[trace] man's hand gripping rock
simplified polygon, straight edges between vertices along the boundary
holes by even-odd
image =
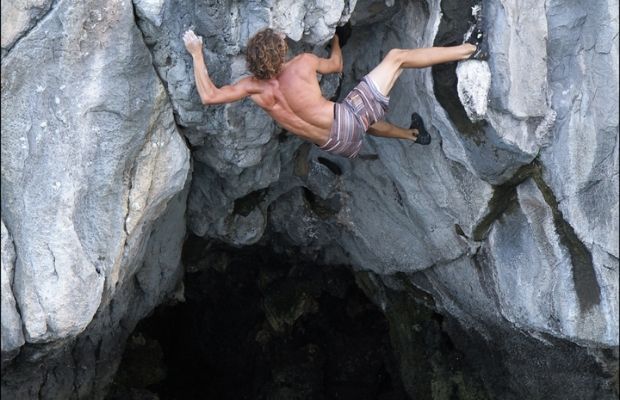
[[[203,43],[202,37],[196,35],[193,30],[189,29],[184,33],[183,38],[184,43],[187,50],[192,56],[199,54],[201,54]]]

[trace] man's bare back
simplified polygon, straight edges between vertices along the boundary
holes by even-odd
[[[256,94],[251,95],[252,100],[269,114],[283,128],[319,145],[325,143],[329,137],[329,133],[334,117],[333,107],[334,103],[324,98],[321,92],[316,74],[317,70],[318,58],[311,54],[306,53],[297,56],[283,65],[283,69],[277,77],[266,81],[262,81],[252,77],[246,78],[255,82],[260,88]]]

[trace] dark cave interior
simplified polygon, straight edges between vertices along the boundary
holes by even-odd
[[[390,342],[388,322],[379,308],[370,302],[356,285],[351,269],[340,266],[317,266],[310,263],[285,260],[263,247],[236,249],[210,243],[195,237],[188,240],[184,249],[185,279],[185,302],[157,308],[153,314],[138,325],[128,342],[122,362],[108,399],[149,398],[147,393],[155,393],[162,399],[408,399],[402,386]]]
[[[276,254],[267,246],[251,246],[238,249],[192,236],[186,242],[183,250],[185,301],[160,306],[148,317],[140,322],[129,339],[118,372],[107,396],[108,400],[135,399],[222,399],[320,399],[393,400],[410,398],[402,381],[401,367],[408,366],[405,375],[416,375],[416,398],[431,399],[439,363],[443,372],[461,368],[462,359],[441,329],[442,317],[420,305],[415,311],[410,303],[403,305],[409,309],[407,320],[398,321],[371,302],[358,285],[355,274],[350,267],[317,265],[304,259],[292,259]],[[406,360],[392,346],[397,333],[390,331],[391,324],[413,324],[419,328],[408,333],[419,349],[413,359]],[[449,392],[458,392],[457,384]]]

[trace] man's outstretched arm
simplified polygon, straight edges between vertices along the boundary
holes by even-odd
[[[183,37],[186,48],[192,56],[193,60],[194,73],[197,89],[202,103],[206,105],[227,103],[236,101],[248,96],[259,92],[260,88],[249,78],[245,78],[232,85],[228,85],[217,88],[210,78],[204,60],[202,49],[202,38],[198,36],[192,31],[188,30]]]
[[[337,73],[341,73],[343,70],[343,61],[341,49],[339,43],[339,39],[337,35],[334,35],[331,44],[331,51],[330,58],[326,59],[318,58],[317,72],[322,74]]]

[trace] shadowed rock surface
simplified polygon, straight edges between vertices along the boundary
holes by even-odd
[[[349,265],[355,272],[373,277],[356,281],[390,321],[390,344],[397,350],[404,389],[414,398],[416,389],[415,325],[408,317],[407,295],[429,296],[428,306],[447,318],[442,329],[480,376],[489,397],[505,399],[606,399],[618,396],[618,242],[618,0],[576,1],[458,1],[454,0],[220,1],[137,0],[133,1],[10,1],[2,2],[2,395],[11,398],[75,399],[103,398],[116,370],[126,340],[139,320],[166,299],[182,297],[180,252],[187,226],[193,235],[239,247],[265,242],[283,257],[305,258],[314,265]],[[203,108],[195,89],[191,60],[180,35],[191,26],[204,40],[206,62],[215,84],[223,85],[247,74],[242,53],[248,37],[268,24],[286,32],[292,52],[312,51],[321,56],[336,27],[350,21],[353,33],[344,49],[345,74],[320,77],[325,97],[341,98],[394,47],[409,48],[460,44],[479,4],[491,55],[487,62],[469,61],[404,72],[391,94],[389,121],[406,127],[413,111],[421,115],[434,140],[430,146],[367,136],[360,158],[350,160],[333,157],[281,130],[249,100]],[[287,319],[313,306],[300,299],[284,321],[279,311],[269,318],[276,332],[285,328]]]

